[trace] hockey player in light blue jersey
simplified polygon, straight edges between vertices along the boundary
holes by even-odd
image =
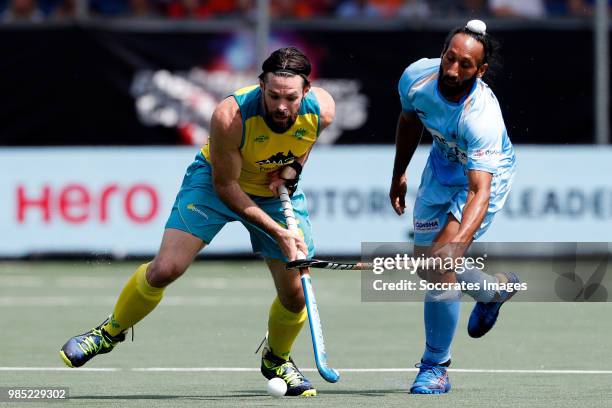
[[[441,58],[420,60],[408,66],[399,80],[399,91],[402,110],[398,122],[396,138],[396,154],[390,192],[391,203],[399,216],[405,211],[406,179],[405,172],[425,128],[433,136],[433,144],[423,173],[414,208],[415,255],[423,253],[444,259],[461,257],[473,240],[479,238],[489,227],[495,215],[503,206],[511,187],[516,166],[514,149],[508,137],[498,100],[483,79],[494,57],[497,44],[486,31],[486,25],[481,20],[472,20],[466,25],[450,32],[443,47]],[[455,290],[436,291],[431,290],[426,293],[424,311],[426,345],[411,392],[421,394],[438,394],[450,391],[450,384],[446,370],[450,363],[450,349],[459,316],[461,291]],[[473,337],[481,337],[491,329],[495,323],[501,306],[514,292],[487,290],[483,283],[496,279],[500,283],[518,283],[518,277],[512,273],[499,274],[493,277],[474,267],[459,274],[451,270],[422,272],[430,282],[455,282],[480,283],[480,290],[466,292],[477,300],[468,324],[468,333]]]

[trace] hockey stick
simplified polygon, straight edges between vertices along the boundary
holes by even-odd
[[[337,382],[340,377],[338,371],[328,365],[322,326],[314,293],[309,272],[305,267],[300,269],[301,280],[307,311],[313,346],[316,365],[319,373],[325,380],[331,383]],[[290,198],[287,190],[285,186],[279,186],[280,197],[287,226],[289,230],[297,232],[298,229]],[[303,260],[307,257],[298,250],[298,260]]]
[[[336,262],[317,259],[309,259],[298,260],[300,259],[286,263],[286,269],[303,268],[312,267],[310,268],[326,269],[349,270],[367,270],[372,268],[372,263],[340,263]]]

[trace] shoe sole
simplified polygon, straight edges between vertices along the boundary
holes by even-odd
[[[304,391],[302,394],[301,394],[298,396],[305,397],[313,397],[317,396],[317,392],[316,389],[312,389]]]
[[[438,390],[422,389],[418,388],[416,389],[412,389],[410,390],[410,394],[419,395],[427,395],[442,394],[447,393],[451,390]]]
[[[442,390],[438,389],[433,389],[422,387],[411,388],[410,390],[410,394],[421,395],[441,394],[445,394],[451,390],[450,384],[447,390],[446,388]]]
[[[59,353],[61,358],[66,365],[71,368],[75,368],[72,364],[70,360],[68,359],[63,350],[59,350],[61,351]]]
[[[439,395],[447,393],[447,391],[434,391],[422,392],[418,392],[414,391],[416,392],[410,392],[410,394],[415,395]]]

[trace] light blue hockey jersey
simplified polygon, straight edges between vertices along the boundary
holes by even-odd
[[[428,161],[437,179],[444,185],[467,185],[467,172],[471,169],[485,171],[501,178],[510,180],[515,170],[515,153],[507,133],[499,104],[494,94],[487,84],[480,79],[476,80],[470,93],[459,103],[450,102],[438,92],[438,76],[440,65],[440,58],[428,59],[424,58],[408,66],[401,77],[398,88],[403,111],[415,112],[433,137],[433,144]]]

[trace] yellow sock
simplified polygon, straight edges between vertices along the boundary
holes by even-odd
[[[281,303],[277,296],[270,307],[268,326],[268,344],[274,355],[282,358],[288,360],[290,356],[290,351],[292,346],[307,318],[307,312],[305,307],[301,312],[294,313],[286,309]]]
[[[124,287],[118,299],[109,322],[102,328],[112,336],[116,336],[122,332],[128,329],[141,320],[153,310],[162,299],[164,288],[157,288],[150,285],[146,278],[146,272],[150,263],[146,263],[138,267],[136,271],[128,281]]]

